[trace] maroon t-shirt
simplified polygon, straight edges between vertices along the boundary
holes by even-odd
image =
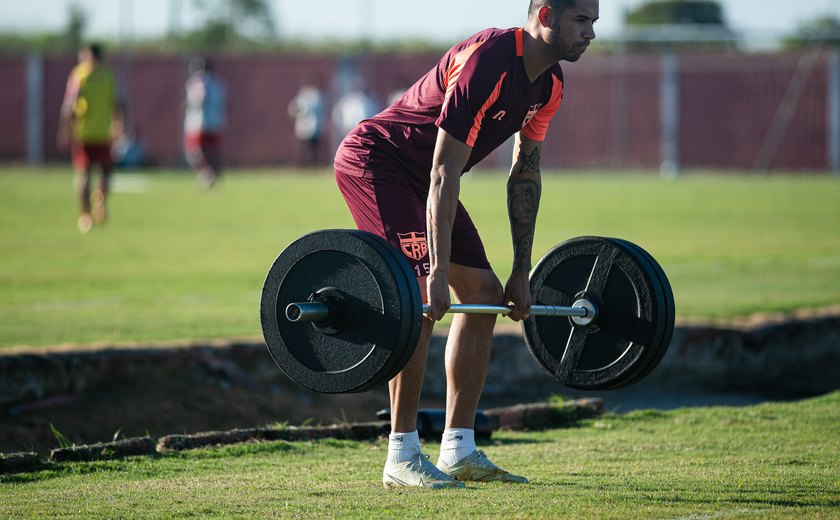
[[[517,132],[530,139],[540,141],[544,139],[550,120],[560,104],[563,90],[563,76],[559,64],[555,64],[532,83],[528,79],[523,60],[523,30],[519,28],[505,29],[487,29],[452,47],[435,67],[414,84],[400,99],[380,113],[359,123],[344,139],[335,156],[335,169],[346,174],[376,179],[409,179],[419,188],[428,188],[434,148],[439,127],[473,148],[463,172],[470,169]]]

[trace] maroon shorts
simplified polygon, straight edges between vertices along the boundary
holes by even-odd
[[[184,136],[184,144],[187,151],[191,151],[212,149],[214,150],[220,148],[221,136],[215,133],[189,133]]]
[[[408,184],[391,181],[376,181],[347,174],[336,171],[336,179],[358,229],[370,232],[386,239],[404,255],[418,277],[427,276],[430,270],[426,239],[426,195],[416,191]],[[450,262],[465,266],[484,269],[491,269],[480,237],[465,207],[459,201],[452,233]]]
[[[92,144],[74,143],[72,149],[72,161],[73,165],[76,170],[88,170],[92,165],[98,163],[104,170],[110,170],[113,166],[113,161],[110,144]]]

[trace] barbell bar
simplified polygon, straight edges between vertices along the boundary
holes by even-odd
[[[571,306],[532,305],[527,315],[558,317],[571,317],[576,325],[587,326],[597,317],[597,308],[591,301],[584,299],[579,299]],[[328,320],[332,313],[331,307],[326,303],[318,302],[297,302],[288,304],[285,311],[286,318],[292,322],[318,322]],[[514,311],[514,306],[506,306],[482,304],[452,304],[445,314],[463,313],[468,314],[491,314],[506,315]],[[427,314],[431,308],[428,304],[422,304],[422,314]]]

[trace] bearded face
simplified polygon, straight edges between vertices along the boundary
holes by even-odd
[[[595,38],[594,23],[598,19],[599,7],[598,0],[578,0],[575,7],[565,9],[554,17],[546,43],[556,52],[559,61],[577,61],[585,51],[591,40]]]

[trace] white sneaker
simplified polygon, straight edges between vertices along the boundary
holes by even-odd
[[[81,214],[78,218],[77,222],[77,226],[79,231],[84,234],[90,232],[93,226],[93,220],[90,214],[86,212]]]
[[[469,455],[452,465],[444,465],[439,468],[442,472],[460,481],[477,481],[481,482],[496,481],[515,483],[529,483],[528,479],[522,476],[514,475],[502,469],[497,466],[487,458],[483,451],[479,450]]]
[[[464,484],[442,472],[433,464],[429,460],[429,456],[418,451],[416,456],[405,462],[385,465],[383,472],[383,484],[385,488],[398,487],[454,488],[465,488]]]

